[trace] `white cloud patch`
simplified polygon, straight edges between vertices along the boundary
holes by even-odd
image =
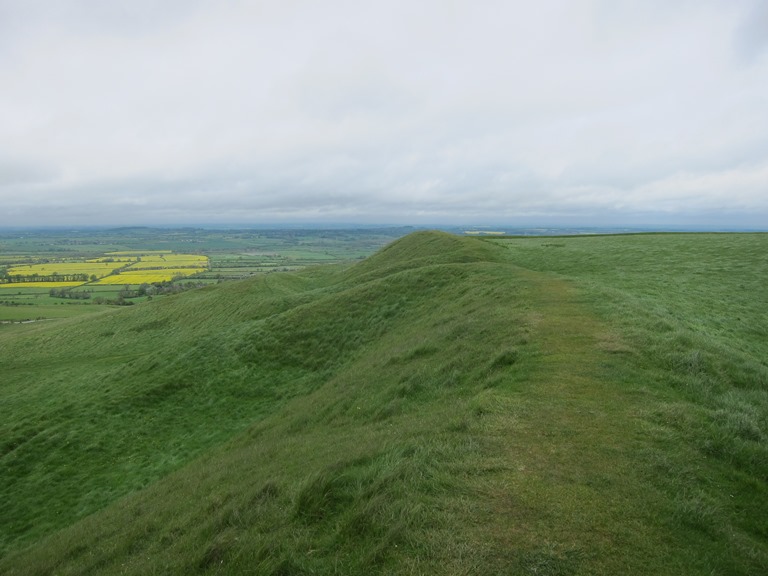
[[[707,220],[718,210],[737,226],[742,214],[767,216],[768,110],[768,13],[763,2],[607,2],[603,0],[524,2],[284,1],[190,1],[106,3],[93,0],[0,0],[0,225],[25,224],[258,222],[281,219],[402,222],[568,218],[587,224],[612,224],[664,215],[665,222]]]

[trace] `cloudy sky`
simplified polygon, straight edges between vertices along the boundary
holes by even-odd
[[[38,225],[314,222],[738,226],[768,228],[768,3],[764,0],[349,0],[0,0],[0,226]]]

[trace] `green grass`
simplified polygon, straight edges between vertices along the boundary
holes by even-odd
[[[0,322],[6,321],[14,323],[35,320],[50,320],[60,318],[68,318],[81,315],[85,313],[97,313],[101,311],[96,305],[84,307],[79,303],[72,303],[65,301],[63,302],[55,302],[48,304],[25,305],[21,304],[13,305],[4,305],[0,304]]]
[[[765,478],[766,445],[768,426],[768,301],[764,287],[768,272],[768,234],[699,234],[695,235],[650,235],[618,237],[560,239],[561,248],[551,249],[540,241],[509,240],[500,242],[510,251],[513,259],[526,267],[554,272],[577,281],[588,302],[604,316],[617,324],[633,346],[642,349],[647,370],[658,380],[678,393],[674,411],[681,411],[694,420],[680,424],[681,434],[688,430],[690,438],[704,454],[715,456]],[[680,410],[680,402],[690,403],[691,411]]]
[[[759,574],[768,569],[766,423],[765,304],[761,291],[738,291],[738,286],[765,286],[766,235],[695,235],[487,240],[417,232],[352,267],[321,267],[218,285],[90,317],[67,319],[0,334],[3,409],[0,499],[4,551],[0,573],[19,574]]]
[[[717,565],[732,549],[740,559],[761,559],[753,565],[756,573],[765,570],[765,544],[768,533],[763,518],[768,517],[768,368],[768,305],[764,288],[768,272],[768,234],[679,234],[557,239],[557,247],[548,241],[519,239],[494,241],[507,248],[513,261],[528,268],[557,274],[577,286],[584,302],[611,323],[620,338],[611,334],[606,344],[641,368],[648,389],[656,401],[642,410],[643,426],[653,441],[638,454],[638,460],[646,462],[663,493],[672,500],[672,526],[699,530],[713,541],[712,550],[701,556],[728,574],[736,568]]]

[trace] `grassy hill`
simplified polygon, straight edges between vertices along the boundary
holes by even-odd
[[[125,309],[0,330],[0,389],[3,417],[0,421],[0,574],[756,574],[768,572],[768,302],[768,235],[646,235],[617,237],[478,239],[425,231],[405,237],[351,268],[323,267],[206,288]]]

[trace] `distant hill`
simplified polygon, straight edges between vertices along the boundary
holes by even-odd
[[[324,266],[207,287],[122,309],[0,330],[0,503],[1,574],[768,574],[768,302],[768,234],[728,234],[539,238],[460,237],[442,232],[415,232],[353,266]]]

